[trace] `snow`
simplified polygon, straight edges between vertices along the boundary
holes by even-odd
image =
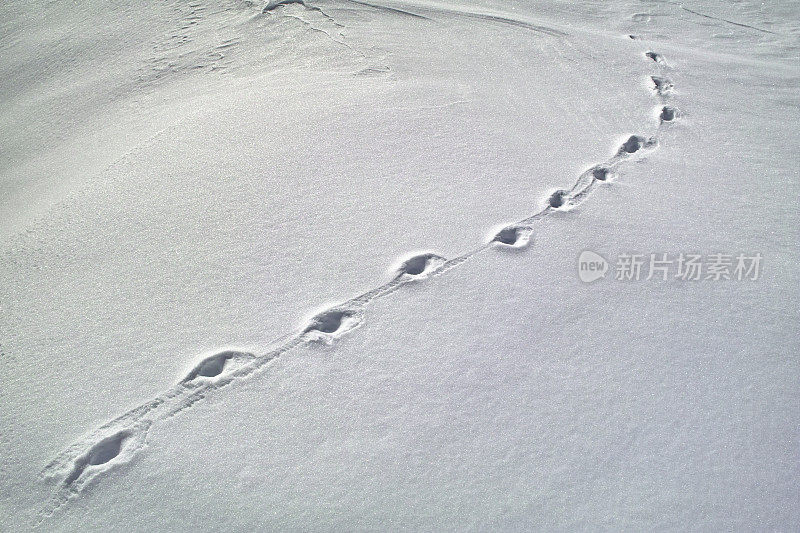
[[[800,528],[798,342],[798,158],[800,28],[794,3],[637,2],[345,1],[261,4],[229,0],[126,4],[107,1],[80,4],[11,2],[1,7],[0,122],[0,519],[10,530],[438,529],[795,529]],[[763,274],[755,281],[614,280],[613,273],[589,285],[578,278],[577,258],[586,249],[610,258],[625,253],[763,254]]]

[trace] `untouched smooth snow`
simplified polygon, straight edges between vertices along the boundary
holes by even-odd
[[[794,3],[452,1],[196,2],[9,3],[0,8],[4,57],[0,71],[0,518],[8,530],[575,530],[792,530],[800,528],[800,400],[798,164],[800,13]],[[679,254],[761,256],[759,279],[663,279],[616,280],[614,259],[625,254]],[[578,279],[578,257],[588,249],[610,260],[606,277],[587,284]]]

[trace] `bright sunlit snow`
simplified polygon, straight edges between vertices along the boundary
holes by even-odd
[[[783,530],[800,530],[800,217],[800,6],[794,1],[316,0],[12,1],[0,8],[0,531],[96,531]]]

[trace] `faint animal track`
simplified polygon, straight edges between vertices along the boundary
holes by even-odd
[[[553,192],[550,196],[548,200],[548,205],[553,208],[560,208],[564,206],[570,192],[563,190],[558,190]]]
[[[605,181],[611,176],[611,172],[609,168],[600,166],[596,167],[592,170],[592,177],[596,180],[601,181]]]
[[[270,0],[261,11],[262,15],[267,14],[272,14],[278,7],[287,6],[294,4],[298,4],[307,11],[315,12],[324,19],[324,24],[333,27],[333,29],[326,29],[309,20],[307,20],[302,16],[288,11],[283,15],[298,20],[314,32],[318,32],[324,35],[332,41],[346,48],[363,60],[368,59],[368,54],[364,51],[354,47],[347,43],[342,32],[344,25],[340,23],[325,11],[319,7],[311,5],[304,0]]]
[[[674,120],[677,112],[676,109],[670,106],[664,106],[661,110],[659,117],[662,122],[669,122]]]
[[[651,79],[654,85],[656,92],[661,96],[665,96],[672,92],[674,87],[672,82],[668,79],[663,77],[657,76],[651,76]]]
[[[270,0],[264,7],[262,10],[262,13],[267,13],[281,6],[293,4],[299,4],[305,7],[307,7],[304,0]]]
[[[775,32],[761,28],[746,24],[737,22],[722,18],[709,15],[692,10],[685,7],[681,5],[680,7],[685,11],[705,18],[721,21],[735,26],[751,29],[759,32],[771,34],[775,35]]]
[[[434,253],[423,253],[409,258],[402,263],[398,269],[398,275],[406,275],[416,277],[424,276],[446,261],[446,259]]]
[[[427,17],[419,14],[404,10],[396,8],[381,5],[373,4],[368,2],[356,0],[347,0],[352,3],[369,7],[376,10],[408,17],[425,20],[431,20]]]
[[[270,0],[264,7],[261,12],[262,14],[266,14],[274,10],[279,7],[294,4],[300,5],[307,10],[317,12],[335,26],[339,28],[344,27],[332,17],[320,8],[306,3],[305,0]],[[301,21],[310,26],[317,31],[321,31],[330,37],[330,35],[325,31],[318,28],[315,28],[307,21],[300,19]]]
[[[248,361],[255,358],[254,354],[243,352],[229,350],[220,352],[205,358],[192,369],[182,381],[184,383],[192,381],[198,378],[212,378],[221,374],[231,360],[236,361]]]
[[[367,67],[355,73],[356,76],[380,76],[387,75],[391,73],[391,69],[387,65],[382,67]]]
[[[492,241],[502,245],[520,248],[526,246],[529,242],[533,231],[531,227],[520,225],[511,225],[500,230],[494,237]]]

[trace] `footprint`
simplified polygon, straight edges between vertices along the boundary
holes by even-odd
[[[637,135],[631,135],[628,139],[621,147],[619,151],[621,153],[625,153],[632,154],[638,151],[644,147],[648,147],[655,144],[655,139],[647,139],[644,137]]]
[[[664,122],[669,122],[674,120],[677,112],[676,109],[670,106],[664,106],[661,111],[659,118]]]
[[[553,208],[559,208],[565,205],[566,200],[568,197],[568,192],[563,190],[558,190],[553,192],[549,198],[548,201],[549,206]]]
[[[611,171],[606,167],[597,167],[592,170],[592,175],[595,180],[602,181],[607,181],[611,175]]]
[[[646,57],[660,64],[665,64],[665,62],[664,58],[661,54],[651,51],[649,51],[645,53]]]
[[[502,245],[520,248],[526,246],[529,242],[533,229],[527,226],[518,226],[514,225],[503,228],[496,234],[492,240],[492,242],[496,242]]]
[[[88,466],[95,466],[105,464],[119,455],[125,441],[130,435],[129,431],[122,431],[105,438],[93,446],[81,457],[76,460],[72,470],[64,481],[64,485],[71,485],[78,480]]]
[[[672,92],[674,86],[671,80],[663,77],[657,76],[651,76],[651,79],[655,87],[656,92],[660,95],[664,96]]]
[[[398,269],[398,276],[405,275],[415,277],[422,277],[429,274],[446,261],[445,258],[433,253],[424,253],[412,257],[403,262]]]
[[[226,350],[207,357],[197,364],[182,381],[184,383],[200,378],[212,378],[221,374],[231,360],[252,360],[255,356],[249,353],[230,350]]]
[[[317,340],[322,340],[330,344],[333,339],[356,327],[360,322],[359,314],[355,310],[338,308],[334,308],[322,312],[313,317],[304,331],[315,336]]]

